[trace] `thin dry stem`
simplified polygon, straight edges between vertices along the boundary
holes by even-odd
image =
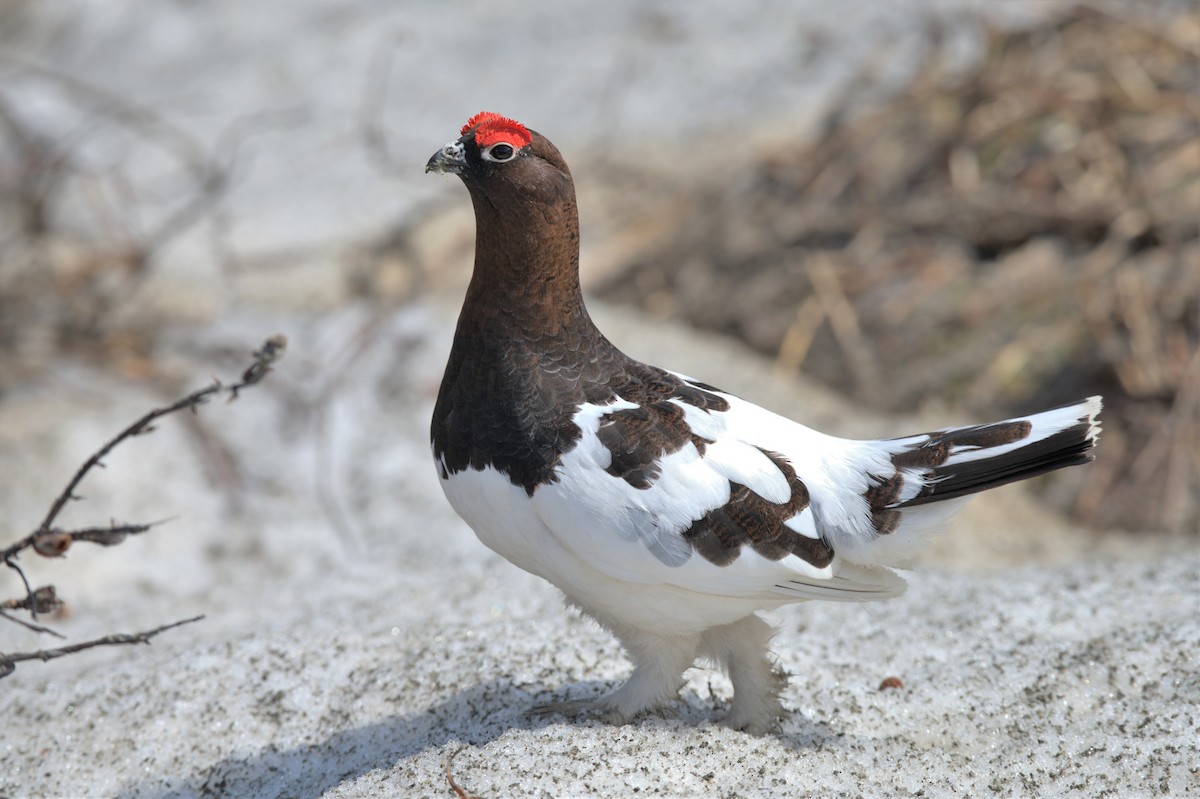
[[[45,649],[32,652],[0,653],[0,680],[14,672],[18,662],[33,660],[47,661],[63,657],[78,652],[97,647],[142,644],[149,644],[154,637],[165,631],[187,624],[197,622],[205,618],[203,614],[157,627],[151,630],[128,634],[120,633],[108,635],[97,639],[53,649]]]
[[[106,526],[65,530],[52,526],[68,502],[79,498],[75,490],[93,469],[104,466],[103,461],[114,449],[130,439],[153,431],[157,420],[186,409],[195,412],[199,406],[220,393],[227,393],[230,402],[236,399],[241,391],[262,381],[282,356],[286,347],[286,337],[274,334],[253,354],[253,361],[243,372],[240,380],[226,387],[217,381],[171,404],[148,412],[104,444],[83,463],[52,503],[45,517],[34,531],[0,551],[0,559],[19,576],[25,589],[25,597],[0,602],[0,618],[22,625],[35,632],[58,635],[48,627],[18,618],[7,611],[27,611],[33,620],[62,606],[53,586],[32,587],[18,563],[18,556],[29,548],[43,557],[62,557],[76,541],[106,546],[117,546],[130,536],[145,533],[161,522],[137,524],[111,522]],[[12,673],[16,661],[32,659],[47,660],[96,646],[145,642],[162,631],[197,619],[190,619],[144,633],[112,636],[59,649],[12,655],[0,655],[0,678]]]

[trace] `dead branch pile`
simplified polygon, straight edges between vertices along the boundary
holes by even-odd
[[[1105,433],[1098,462],[1059,483],[1057,502],[1093,525],[1196,531],[1200,490],[1200,160],[1200,12],[1190,5],[1151,21],[1083,5],[1018,32],[981,24],[983,55],[971,68],[952,70],[939,29],[931,32],[930,55],[907,86],[872,110],[832,113],[814,145],[782,144],[754,166],[743,185],[712,187],[680,229],[607,283],[601,294],[740,337],[790,370],[801,368],[879,408],[907,411],[931,397],[965,406],[980,417],[1025,412],[1092,393],[1106,394]]]
[[[247,142],[264,130],[292,121],[288,111],[266,110],[236,118],[210,143],[151,107],[114,93],[102,84],[0,50],[0,354],[0,388],[42,368],[61,355],[97,359],[127,375],[140,377],[152,371],[152,342],[165,321],[145,299],[144,289],[170,248],[201,224],[223,272],[232,272],[236,259],[228,240],[230,220],[225,202]]]
[[[149,108],[116,95],[100,85],[0,51],[0,349],[9,356],[0,361],[0,384],[13,381],[27,371],[39,369],[61,353],[103,357],[127,372],[141,372],[155,327],[143,309],[133,310],[130,300],[150,275],[152,265],[168,245],[212,210],[224,188],[225,172],[184,129],[178,128]],[[116,155],[137,146],[142,154],[136,159]],[[30,96],[43,99],[42,105],[28,101]]]

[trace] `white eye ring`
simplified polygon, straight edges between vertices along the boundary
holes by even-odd
[[[482,157],[486,160],[501,163],[510,161],[517,156],[518,148],[506,142],[497,142],[481,150]],[[507,157],[499,157],[499,154],[493,154],[493,150],[506,147],[510,150]]]

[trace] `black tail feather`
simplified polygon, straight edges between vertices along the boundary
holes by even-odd
[[[910,459],[916,453],[926,453],[924,461],[926,483],[915,497],[892,505],[892,509],[902,509],[964,496],[1067,467],[1091,462],[1099,428],[1094,418],[1100,409],[1099,397],[1085,402],[1019,420],[935,433],[917,449],[908,451]],[[1052,415],[1063,410],[1078,410],[1074,418],[1067,417],[1057,425]],[[999,431],[1009,431],[1013,437],[1008,441],[998,440]],[[930,462],[929,454],[941,455],[940,462]],[[983,454],[992,447],[1000,451],[993,455]],[[893,458],[902,466],[905,454]],[[1021,444],[1025,437],[1033,439]]]

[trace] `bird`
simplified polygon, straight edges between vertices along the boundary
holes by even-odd
[[[863,602],[898,597],[906,583],[893,569],[908,565],[927,537],[975,493],[1094,459],[1102,400],[1099,396],[1019,418],[880,440],[855,440],[826,435],[703,381],[639,361],[623,353],[598,330],[584,305],[579,278],[579,223],[573,178],[560,151],[546,137],[507,116],[481,111],[427,161],[426,172],[456,174],[468,189],[476,221],[474,264],[432,416],[431,447],[442,489],[450,504],[483,544],[513,564],[548,581],[576,608],[618,638],[634,668],[626,681],[598,699],[546,704],[540,711],[627,723],[647,713],[669,711],[697,659],[725,671],[734,690],[723,723],[755,735],[780,729],[787,678],[770,648],[776,631],[759,613],[808,600]]]

